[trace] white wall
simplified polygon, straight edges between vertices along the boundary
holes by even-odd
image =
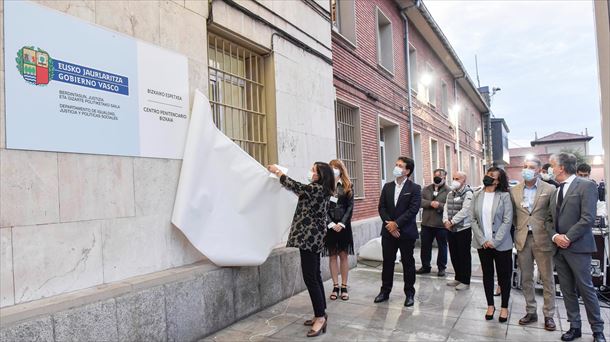
[[[170,222],[181,163],[177,160],[9,150],[5,150],[4,109],[4,87],[0,86],[0,288],[0,306],[7,306],[196,262],[204,258]],[[279,161],[291,168],[290,174],[304,178],[309,164],[316,160],[329,161],[335,154],[334,110],[331,66],[298,48],[276,38],[275,51],[270,57],[275,61],[275,79],[278,131]],[[191,96],[197,87],[207,94],[208,79],[207,62],[207,30],[208,2],[199,0],[153,1],[38,1],[43,5],[186,55],[189,60],[189,77]],[[264,5],[299,25],[321,43],[316,42],[284,21],[252,2],[238,2],[258,13],[330,57],[330,25],[307,5],[297,1],[290,6],[281,1],[263,1]],[[218,1],[214,3],[214,21],[265,48],[271,49],[271,30]],[[0,83],[4,84],[4,63],[0,63]],[[2,10],[0,29],[3,57],[3,14]]]
[[[0,109],[0,182],[0,302],[0,306],[7,306],[181,265],[193,263],[203,258],[170,223],[170,219],[181,162],[176,160],[10,150],[5,150],[4,107],[2,102]],[[43,5],[183,54],[188,57],[191,92],[195,87],[207,90],[207,66],[206,29],[207,1],[152,1],[148,2],[126,1],[38,1]],[[0,98],[4,99],[4,86],[0,90]],[[4,83],[3,69],[0,81]]]

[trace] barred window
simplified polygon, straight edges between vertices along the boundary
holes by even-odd
[[[269,153],[267,141],[267,116],[265,103],[264,70],[264,62],[261,56],[245,48],[215,34],[208,34],[209,81],[209,97],[215,125],[244,150],[263,165],[267,165]]]
[[[362,162],[360,150],[360,144],[359,112],[358,109],[339,102],[336,103],[337,155],[338,159],[342,160],[346,167],[353,185],[354,197],[364,197],[364,187],[362,173]]]

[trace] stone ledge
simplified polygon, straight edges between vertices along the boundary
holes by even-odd
[[[186,341],[197,340],[227,326],[242,318],[255,313],[305,289],[302,277],[294,278],[300,273],[299,250],[294,248],[276,248],[264,264],[256,267],[221,268],[206,261],[98,286],[0,309],[0,340],[13,341],[63,341],[67,339],[139,341],[143,339],[163,341]],[[353,222],[355,250],[372,238],[378,236],[381,221],[377,218]],[[322,278],[329,279],[328,257],[322,260]]]

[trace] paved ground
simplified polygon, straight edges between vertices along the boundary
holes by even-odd
[[[543,320],[528,327],[518,326],[518,321],[525,313],[524,298],[518,289],[511,292],[510,314],[508,323],[499,323],[497,310],[493,321],[487,321],[483,318],[486,308],[486,303],[480,275],[477,256],[473,253],[473,281],[470,290],[457,292],[446,284],[447,279],[452,279],[452,273],[446,279],[437,277],[433,274],[416,277],[416,305],[405,309],[402,291],[402,274],[395,275],[394,290],[388,302],[374,305],[373,299],[378,293],[380,285],[380,270],[375,263],[360,264],[350,272],[350,301],[328,301],[328,333],[313,339],[306,337],[307,328],[301,323],[312,316],[312,309],[308,294],[304,291],[263,311],[246,318],[201,341],[410,341],[493,341],[500,340],[523,341],[559,341],[561,333],[569,328],[562,299],[557,299],[557,312],[555,320],[559,330],[550,333],[543,329]],[[580,341],[592,341],[589,324],[583,321],[583,337]],[[610,309],[603,307],[602,312],[605,322],[610,322]],[[542,295],[538,292],[539,315],[541,319]],[[326,289],[330,290],[332,282],[326,281]],[[500,299],[496,296],[496,307],[500,307]],[[605,334],[610,338],[610,329],[606,329]],[[582,316],[586,319],[584,309],[581,305]],[[415,253],[418,261],[419,251]]]

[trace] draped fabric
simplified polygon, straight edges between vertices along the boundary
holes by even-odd
[[[212,112],[208,99],[197,89],[195,96],[184,153],[182,166],[172,219],[172,223],[183,232],[192,244],[215,264],[221,266],[254,266],[262,264],[268,257],[272,249],[285,240],[297,203],[297,196],[283,188],[277,178],[271,177],[265,167],[260,164],[220,131],[216,127],[212,119]]]

